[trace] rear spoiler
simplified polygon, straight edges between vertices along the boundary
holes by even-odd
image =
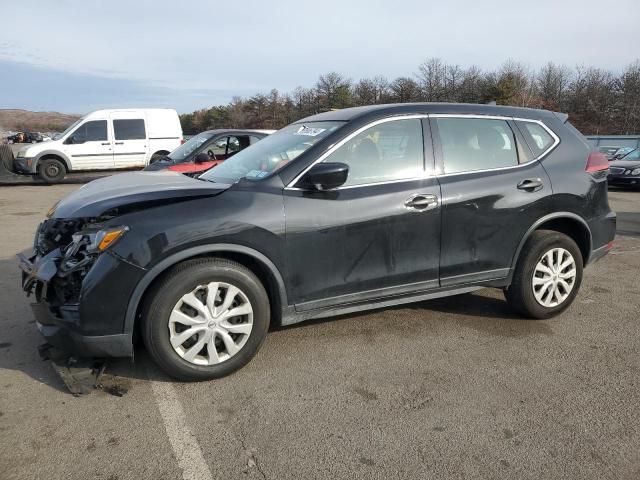
[[[569,115],[565,113],[559,112],[552,112],[562,123],[566,123],[569,117]]]

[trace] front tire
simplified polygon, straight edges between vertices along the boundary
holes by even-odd
[[[505,296],[510,306],[524,316],[529,318],[544,319],[552,317],[560,313],[569,307],[574,300],[580,287],[583,273],[583,263],[581,251],[575,242],[566,235],[556,231],[540,230],[533,233],[526,243],[522,250],[516,266],[512,283],[505,291]]]
[[[270,321],[270,310],[268,297],[262,284],[250,270],[238,263],[218,258],[206,258],[183,262],[171,270],[152,290],[145,303],[141,332],[145,346],[155,361],[168,375],[183,381],[199,381],[223,377],[241,368],[251,360],[265,340]]]
[[[60,160],[53,158],[49,158],[43,160],[39,162],[38,167],[38,174],[41,179],[48,183],[58,183],[63,180],[66,174],[66,169],[64,165]]]

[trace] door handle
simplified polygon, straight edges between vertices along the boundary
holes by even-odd
[[[438,199],[436,195],[430,194],[412,194],[404,203],[404,207],[409,210],[416,211],[423,211],[430,210],[438,206]]]
[[[110,145],[110,142],[102,142],[101,145],[106,146],[106,145]]]
[[[125,143],[123,142],[115,142],[115,145],[122,145]]]
[[[530,179],[525,179],[519,182],[517,186],[518,189],[533,192],[537,191],[543,188],[543,181],[539,178],[534,178]]]

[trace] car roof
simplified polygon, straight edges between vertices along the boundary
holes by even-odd
[[[294,123],[299,123],[323,121],[350,121],[358,119],[371,120],[397,115],[424,114],[465,114],[490,115],[536,119],[541,119],[555,116],[563,120],[566,119],[566,115],[545,110],[515,107],[480,104],[450,103],[400,103],[398,104],[385,104],[365,106],[334,110],[303,118]]]
[[[234,133],[255,133],[263,135],[269,135],[265,130],[247,129],[212,129],[214,130],[208,130],[199,133],[215,134]]]

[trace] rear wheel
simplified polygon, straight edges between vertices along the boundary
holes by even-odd
[[[580,250],[574,241],[566,235],[559,232],[541,230],[533,233],[524,246],[517,264],[512,283],[505,291],[505,296],[509,304],[524,316],[539,319],[549,318],[560,313],[570,306],[576,296],[581,284],[583,270],[582,257]]]
[[[173,269],[153,290],[147,299],[142,326],[142,337],[147,349],[158,365],[169,375],[182,381],[204,380],[222,377],[240,369],[255,355],[265,339],[270,319],[269,301],[264,288],[255,275],[245,267],[237,263],[223,259],[209,258],[184,262]]]
[[[66,169],[64,165],[60,160],[53,158],[48,158],[40,161],[38,165],[38,174],[42,179],[48,183],[57,183],[63,180],[66,174]]]
[[[155,162],[168,155],[168,152],[157,152],[153,154],[150,159],[149,164],[153,164]]]

